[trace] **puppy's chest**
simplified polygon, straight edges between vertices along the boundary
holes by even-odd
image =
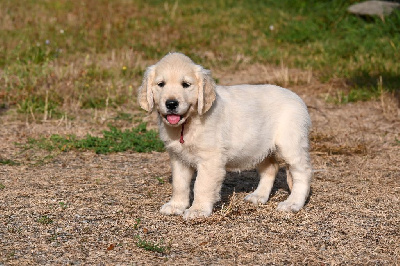
[[[193,166],[197,165],[199,158],[198,152],[198,148],[194,145],[189,143],[186,140],[183,144],[178,141],[172,141],[168,143],[166,143],[166,149],[175,156],[179,158],[182,161],[188,164]]]

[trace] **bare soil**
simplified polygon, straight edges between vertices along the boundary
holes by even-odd
[[[244,197],[257,187],[258,179],[255,171],[228,174],[222,189],[222,201],[217,204],[210,218],[186,221],[178,216],[163,216],[157,211],[171,196],[171,176],[168,156],[165,152],[143,154],[130,152],[99,155],[89,152],[69,151],[46,159],[46,152],[39,150],[24,150],[13,142],[25,143],[27,138],[58,133],[74,133],[81,136],[89,132],[99,133],[104,125],[82,118],[73,121],[23,122],[14,119],[12,112],[0,114],[0,158],[14,160],[18,165],[0,164],[0,183],[4,185],[0,192],[0,265],[55,264],[131,264],[135,265],[150,264],[200,264],[242,265],[289,264],[360,264],[399,265],[400,245],[400,111],[391,96],[384,96],[380,100],[343,105],[330,105],[323,98],[323,92],[329,90],[329,85],[309,80],[302,85],[297,84],[293,88],[307,103],[313,122],[313,131],[311,135],[314,176],[311,194],[305,208],[295,215],[276,211],[277,204],[289,195],[284,171],[279,172],[270,201],[266,205],[254,206],[243,201]],[[265,83],[256,68],[250,71],[237,70],[235,74],[217,73],[220,84],[251,83]],[[148,251],[137,246],[137,236],[151,244],[160,243],[165,252]]]

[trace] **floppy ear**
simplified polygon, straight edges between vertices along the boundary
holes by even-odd
[[[203,68],[204,67],[198,66],[197,76],[199,84],[198,85],[198,113],[201,115],[207,112],[211,107],[216,97],[216,94],[215,89],[216,85],[211,75],[211,71]]]
[[[147,68],[143,78],[142,84],[140,87],[138,91],[138,102],[141,107],[142,108],[148,112],[152,112],[154,105],[153,93],[151,89],[151,85],[152,85],[155,74],[155,67],[154,65]]]

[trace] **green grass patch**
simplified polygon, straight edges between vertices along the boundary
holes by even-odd
[[[1,183],[0,184],[0,190],[1,190],[5,189],[5,185]]]
[[[53,222],[53,220],[49,217],[46,215],[41,216],[39,219],[37,219],[38,224],[39,223],[45,225],[52,224]]]
[[[164,147],[163,142],[159,139],[157,131],[153,130],[147,130],[145,122],[134,128],[123,131],[113,126],[109,126],[109,130],[102,131],[103,135],[99,137],[88,134],[84,138],[80,139],[73,135],[63,136],[55,134],[47,138],[35,139],[29,139],[28,141],[27,148],[32,148],[36,147],[50,151],[56,150],[63,151],[67,151],[72,149],[85,150],[92,150],[99,154],[104,154],[112,152],[121,152],[129,150],[140,152],[163,151]]]
[[[338,91],[333,95],[329,95],[327,98],[328,102],[334,103],[337,104],[346,104],[352,102],[362,101],[366,101],[371,99],[374,98],[378,98],[382,92],[374,88],[367,89],[363,88],[353,88],[355,89],[351,89],[348,92]]]
[[[44,114],[46,110],[50,116],[54,116],[58,117],[62,114],[58,111],[57,106],[58,108],[58,103],[54,101],[48,101],[46,105],[46,102],[45,97],[31,96],[33,97],[28,97],[21,101],[20,106],[19,104],[18,112],[23,113],[40,113]]]
[[[135,243],[137,247],[150,251],[161,253],[166,253],[170,251],[171,247],[164,244],[162,240],[158,243],[153,242],[151,241],[147,241],[143,239],[138,235],[136,237],[136,243]]]
[[[20,62],[20,63],[25,64],[31,63],[36,64],[41,64],[46,63],[53,60],[59,56],[60,52],[60,50],[55,48],[51,46],[49,46],[50,42],[49,40],[45,40],[44,44],[38,43],[34,44],[26,49],[27,50],[23,50],[18,54],[18,58]]]
[[[15,166],[16,165],[20,165],[20,163],[14,161],[9,159],[1,159],[0,157],[0,164],[7,165]]]

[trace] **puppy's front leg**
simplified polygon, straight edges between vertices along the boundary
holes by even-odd
[[[194,199],[193,203],[191,207],[185,211],[184,216],[183,214],[184,219],[189,219],[201,217],[206,217],[211,215],[214,203],[220,199],[220,192],[223,180],[225,176],[226,172],[225,167],[221,161],[213,158],[214,159],[209,159],[202,163],[198,167],[198,171],[194,187]]]
[[[171,200],[167,203],[162,206],[160,210],[161,213],[169,215],[179,215],[183,213],[189,205],[190,183],[194,173],[194,169],[184,164],[179,160],[173,156],[170,156],[172,169],[172,179],[173,191]]]

